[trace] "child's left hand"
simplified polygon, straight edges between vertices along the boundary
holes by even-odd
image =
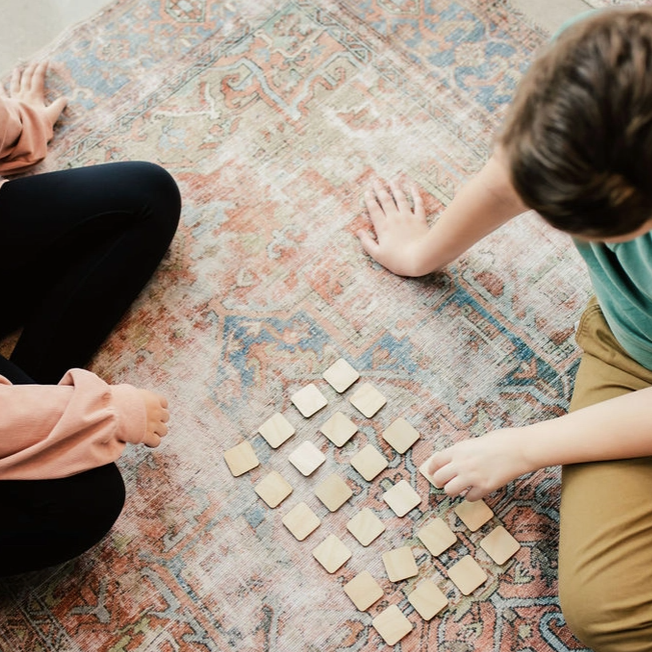
[[[435,453],[429,460],[425,469],[433,478],[435,486],[443,489],[451,497],[463,495],[470,501],[477,500],[506,484],[517,477],[531,470],[528,466],[521,444],[523,435],[518,428],[493,431],[481,437],[462,441],[442,451]]]

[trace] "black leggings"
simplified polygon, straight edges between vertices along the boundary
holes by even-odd
[[[0,313],[0,338],[19,328],[23,329],[9,361],[0,356],[0,373],[16,384],[56,384],[70,367],[84,367],[153,274],[174,236],[180,215],[180,196],[175,182],[164,169],[149,163],[125,162],[37,175],[9,181],[0,188],[0,274],[4,280]],[[66,478],[49,480],[0,480],[0,577],[39,569],[71,559],[101,540],[121,513],[125,497],[124,483],[115,463]]]

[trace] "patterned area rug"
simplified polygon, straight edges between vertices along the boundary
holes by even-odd
[[[485,160],[518,78],[547,36],[502,0],[242,0],[118,0],[97,18],[74,29],[48,53],[54,63],[50,85],[71,98],[44,170],[140,158],[161,163],[176,177],[184,197],[183,224],[158,274],[95,360],[91,368],[107,380],[155,388],[169,397],[173,414],[171,433],[161,449],[130,448],[119,462],[129,492],[125,511],[105,542],[67,566],[0,583],[0,648],[5,652],[331,651],[388,649],[370,622],[387,607],[396,604],[413,628],[395,649],[456,652],[582,650],[566,628],[556,596],[559,470],[544,470],[520,479],[487,498],[494,518],[472,533],[453,512],[457,504],[430,485],[417,469],[434,450],[492,429],[550,418],[566,411],[578,356],[572,331],[589,293],[587,276],[568,240],[526,215],[480,243],[443,273],[414,281],[393,276],[364,256],[353,231],[365,222],[362,195],[375,178],[413,179],[422,187],[429,213],[435,215]],[[321,376],[341,356],[386,397],[387,403],[373,418],[362,417],[348,401],[355,387],[338,395]],[[420,617],[406,597],[426,578],[432,578],[448,598],[448,606],[429,622]],[[378,580],[384,596],[366,611],[356,610],[342,586],[366,569]],[[437,558],[427,552],[415,532],[439,515],[458,536],[455,545]],[[486,572],[487,582],[466,597],[448,578],[447,569],[467,554]],[[502,524],[522,546],[508,562],[498,566],[479,545],[481,538]],[[376,511],[387,530],[365,548],[347,532],[347,521],[366,506]],[[386,550],[410,545],[420,573],[409,580],[389,581],[381,557]],[[281,522],[285,514],[302,500],[320,517],[321,526],[300,543]],[[314,496],[315,487],[333,472],[343,477],[354,495],[333,514]],[[330,533],[340,537],[352,557],[335,573],[326,572],[311,553]],[[272,510],[257,495],[253,487],[274,469],[294,487],[291,496]],[[390,465],[372,481],[363,480],[349,460],[369,442],[385,454]],[[230,475],[223,453],[245,439],[251,443],[261,465],[238,478]],[[420,506],[397,518],[381,495],[403,479],[421,496]],[[422,436],[406,453],[398,454],[381,436],[386,427],[403,416]],[[318,431],[335,410],[354,420],[359,431],[340,449]],[[327,459],[315,473],[305,478],[287,460],[303,441],[313,441]],[[297,429],[291,440],[273,450],[256,431],[278,411]],[[329,404],[310,419],[299,414],[289,397],[311,382],[321,390]]]

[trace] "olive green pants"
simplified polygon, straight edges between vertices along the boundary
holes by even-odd
[[[560,515],[559,589],[562,609],[571,631],[587,646],[596,652],[652,652],[652,457],[572,465],[562,468],[562,491]],[[617,343],[605,321],[597,302],[592,299],[582,317],[575,338],[584,351],[577,376],[570,410],[575,410],[652,385],[652,372],[635,362]],[[650,405],[650,437],[652,437],[652,405]]]

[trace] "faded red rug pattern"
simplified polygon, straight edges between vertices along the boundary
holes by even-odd
[[[375,178],[415,180],[423,190],[429,212],[434,216],[484,161],[520,75],[547,36],[501,0],[373,0],[332,2],[313,0],[118,0],[97,18],[74,29],[52,49],[51,86],[71,97],[44,170],[129,159],[158,161],[176,177],[184,198],[182,226],[159,272],[93,363],[93,370],[110,381],[156,388],[168,396],[173,414],[170,436],[158,451],[130,448],[120,461],[128,491],[127,507],[108,538],[92,551],[61,568],[0,584],[0,648],[3,652],[370,651],[386,648],[370,621],[387,605],[398,605],[414,628],[395,649],[456,652],[582,650],[565,626],[556,595],[559,476],[555,468],[521,478],[487,499],[496,517],[478,532],[470,533],[451,511],[456,503],[431,487],[416,469],[436,448],[492,429],[552,417],[566,411],[578,355],[572,331],[588,296],[588,279],[568,240],[527,215],[484,240],[443,273],[412,281],[392,276],[364,255],[353,232],[365,222],[362,195]],[[343,356],[389,399],[372,420],[361,416],[321,378],[324,369]],[[422,621],[405,597],[423,577],[433,577],[449,598],[449,607],[429,622]],[[457,545],[437,559],[429,555],[415,536],[417,528],[440,514],[458,535]],[[341,586],[364,569],[379,580],[386,595],[367,612],[356,611]],[[446,569],[464,554],[472,554],[490,579],[467,598],[447,579]],[[481,537],[501,523],[522,543],[519,552],[501,568],[477,546]],[[412,545],[419,568],[418,578],[395,583],[386,578],[380,554],[398,545]],[[388,530],[365,549],[346,532],[346,521],[364,506],[376,510]],[[314,486],[334,470],[347,480],[355,495],[331,515],[313,495]],[[322,525],[301,543],[280,523],[285,512],[304,499],[322,519]],[[294,487],[293,495],[273,511],[257,497],[253,486],[269,470],[278,470]],[[349,561],[331,576],[312,558],[312,549],[332,532],[354,553]],[[370,483],[350,467],[349,458],[371,441],[391,460],[388,468]],[[422,504],[400,519],[382,501],[382,492],[404,478],[421,494]],[[246,438],[253,444],[262,466],[239,478],[232,477],[223,460],[224,451]],[[275,452],[255,433],[274,412],[282,412],[296,426],[297,434]],[[348,413],[360,431],[340,450],[317,431],[335,409]],[[305,479],[287,461],[288,454],[306,439],[318,445],[328,459],[314,475]],[[404,456],[393,452],[380,433],[400,415],[421,432],[421,438]],[[290,402],[290,395],[313,381],[330,400],[326,409],[305,420]]]

